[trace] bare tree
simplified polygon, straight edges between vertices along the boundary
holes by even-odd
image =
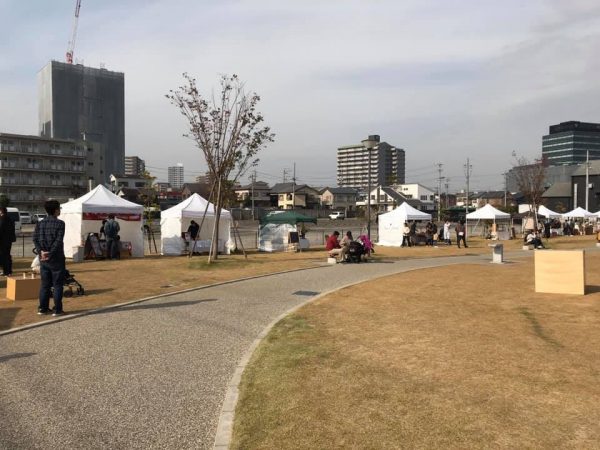
[[[246,94],[244,85],[235,74],[231,76],[225,75],[220,77],[221,93],[216,97],[214,91],[210,97],[205,97],[198,91],[196,79],[184,72],[184,84],[175,90],[171,90],[166,96],[179,110],[189,123],[189,132],[183,135],[193,140],[204,155],[212,182],[212,186],[210,199],[215,206],[215,218],[212,236],[212,244],[208,259],[209,263],[218,258],[218,244],[220,215],[223,208],[223,200],[229,186],[238,181],[239,177],[245,173],[247,169],[257,164],[256,154],[269,142],[273,142],[275,136],[268,126],[263,125],[263,115],[256,110],[260,97],[255,93]]]
[[[513,171],[516,183],[519,190],[529,205],[531,214],[533,214],[536,228],[538,227],[537,209],[542,203],[542,195],[545,191],[546,163],[543,159],[537,159],[532,162],[525,157],[515,157],[516,161]]]

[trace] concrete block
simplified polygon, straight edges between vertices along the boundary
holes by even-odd
[[[336,264],[337,262],[336,258],[328,257],[327,262],[329,264]]]

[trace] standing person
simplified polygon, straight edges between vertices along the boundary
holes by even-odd
[[[461,246],[460,244],[462,239],[465,248],[468,248],[466,241],[466,230],[465,223],[464,219],[458,223],[456,227],[457,241],[458,248],[462,247]]]
[[[106,237],[104,229],[105,225],[107,221],[106,219],[103,219],[102,222],[99,232],[99,239],[105,239]]]
[[[3,271],[1,276],[8,276],[12,274],[12,262],[11,251],[12,243],[16,241],[15,225],[11,218],[8,215],[6,207],[0,207],[0,262]]]
[[[54,200],[49,200],[45,202],[45,209],[48,215],[46,219],[37,223],[34,231],[33,240],[34,246],[40,260],[40,265],[41,285],[40,289],[38,314],[45,315],[50,313],[49,304],[49,300],[51,288],[54,290],[54,309],[53,316],[59,316],[64,314],[62,302],[63,294],[63,288],[65,277],[65,263],[64,246],[63,242],[65,230],[65,223],[58,219],[60,212],[60,205],[58,201]]]
[[[404,223],[403,232],[403,236],[402,247],[406,246],[411,247],[412,245],[410,239],[410,228],[407,222]]]
[[[445,242],[447,245],[451,245],[450,230],[450,224],[449,220],[446,220],[443,227],[443,238]]]
[[[118,234],[120,230],[120,224],[115,220],[115,216],[112,212],[108,215],[108,219],[104,227],[104,231],[106,238],[106,243],[107,259],[120,259],[119,238]]]
[[[190,240],[196,240],[200,228],[198,224],[193,220],[191,220],[191,222],[189,226],[187,231],[190,235]]]
[[[413,246],[415,246],[417,245],[416,236],[416,221],[414,221],[411,223],[410,230],[410,240]]]

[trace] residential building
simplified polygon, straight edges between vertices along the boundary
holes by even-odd
[[[168,181],[172,188],[178,190],[182,189],[184,182],[184,169],[183,164],[179,163],[175,166],[168,167]]]
[[[340,187],[336,187],[332,188],[328,187],[320,191],[321,206],[335,210],[339,210],[343,209],[346,211],[351,211],[355,209],[358,198],[358,190],[354,188]]]
[[[137,156],[125,156],[124,171],[124,175],[138,176],[142,176],[145,172],[145,161]]]
[[[105,184],[110,174],[124,174],[125,138],[124,86],[124,73],[88,67],[78,64],[68,64],[52,60],[38,74],[38,98],[39,134],[45,138],[83,140],[101,145],[103,153],[101,172],[104,178],[95,182]]]
[[[237,201],[241,207],[250,207],[253,203],[255,207],[267,207],[271,206],[270,192],[271,190],[269,184],[263,181],[257,181],[238,187],[234,190]]]
[[[506,201],[506,206],[514,206],[515,203],[512,196],[511,192],[501,191],[487,191],[478,193],[475,197],[477,202],[477,207],[480,208],[488,204],[489,204],[496,208],[500,207],[504,207]]]
[[[600,124],[575,121],[570,121],[555,125],[549,126],[549,134],[542,137],[542,157],[550,166],[578,164],[585,162],[588,151],[590,160],[600,159]]]
[[[394,190],[400,193],[405,197],[409,199],[416,199],[421,201],[425,205],[427,205],[427,209],[423,210],[429,211],[435,209],[436,199],[436,194],[433,190],[422,185],[418,183],[413,183],[409,184],[398,184],[393,186]]]
[[[170,190],[171,188],[170,184],[167,182],[162,181],[158,181],[153,184],[153,188],[158,192],[166,192]]]
[[[141,176],[125,175],[119,175],[111,174],[109,178],[113,193],[116,192],[121,188],[139,189],[147,187],[152,181]]]
[[[405,202],[417,209],[428,212],[431,211],[431,205],[424,203],[417,199],[406,197],[391,186],[375,186],[370,192],[370,199],[371,209],[380,213],[388,212],[396,208]],[[366,208],[368,204],[368,200],[365,196],[356,202],[356,207]]]
[[[405,182],[405,154],[404,150],[391,145],[386,142],[380,142],[379,135],[373,135],[368,137],[380,143],[369,151],[361,144],[339,147],[337,151],[337,181],[339,187],[351,187],[359,189],[367,189],[370,180],[371,186],[386,185]]]
[[[181,195],[182,199],[186,199],[195,193],[208,200],[209,195],[210,197],[211,191],[210,186],[205,183],[184,183],[182,189]]]
[[[319,193],[317,190],[306,185],[300,185],[292,183],[280,183],[273,186],[270,191],[271,203],[272,206],[276,206],[281,209],[287,209],[302,208],[311,209],[319,207],[320,201]]]
[[[0,194],[5,195],[10,201],[10,205],[24,210],[40,210],[44,200],[51,198],[63,202],[76,198],[88,191],[88,178],[86,174],[86,146],[84,142],[65,139],[52,139],[34,136],[5,133],[0,133]]]

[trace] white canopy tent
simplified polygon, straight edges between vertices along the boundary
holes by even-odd
[[[394,246],[398,247],[402,245],[404,228],[405,222],[416,220],[432,220],[431,214],[425,213],[416,209],[405,202],[397,208],[385,214],[380,215],[378,221],[378,245],[387,246]]]
[[[110,213],[114,214],[120,226],[119,236],[122,242],[131,242],[132,257],[144,257],[144,245],[142,223],[143,206],[126,200],[114,194],[102,185],[98,185],[96,188],[79,198],[61,205],[61,213],[59,218],[65,222],[64,252],[67,257],[73,257],[73,248],[82,245],[90,233],[98,233],[102,224],[102,220],[107,218]]]
[[[561,218],[562,214],[553,211],[549,209],[543,205],[541,205],[538,209],[538,215],[551,219],[556,218]]]
[[[501,211],[489,204],[487,204],[473,212],[466,215],[467,223],[468,225],[469,220],[477,222],[473,228],[472,234],[474,234],[480,220],[492,220],[493,222],[491,233],[486,224],[482,229],[481,235],[485,237],[491,237],[492,239],[507,240],[511,237],[508,231],[508,225],[510,225],[510,214]],[[500,221],[507,225],[505,229],[497,230],[496,221]]]
[[[589,219],[598,217],[597,216],[597,215],[588,211],[581,207],[577,207],[577,208],[562,215],[563,218],[585,218]]]
[[[186,232],[193,219],[200,225],[206,210],[206,215],[196,242],[195,251],[208,251],[211,243],[213,227],[215,220],[215,206],[199,195],[194,193],[189,198],[170,208],[161,212],[161,254],[166,255],[180,255],[186,252],[186,243],[181,234]],[[229,253],[232,245],[230,228],[232,219],[229,211],[222,209],[219,223],[219,236],[218,251]]]
[[[481,208],[480,208],[473,212],[466,215],[467,220],[492,220],[494,221],[500,219],[510,219],[510,214],[501,211],[495,208],[491,204],[487,204]]]

